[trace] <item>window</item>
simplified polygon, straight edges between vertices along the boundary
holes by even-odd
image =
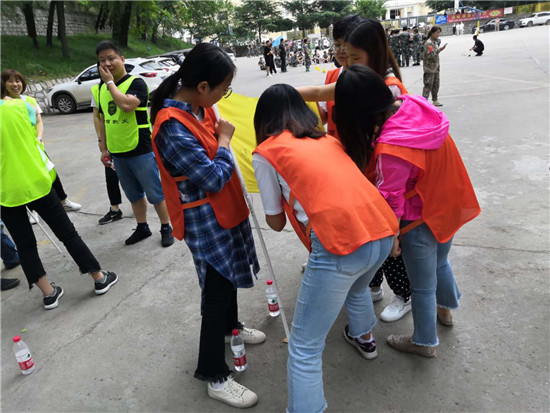
[[[100,78],[98,68],[94,66],[94,67],[91,68],[87,70],[80,76],[79,80],[82,81],[88,81],[98,79]]]
[[[134,65],[129,64],[125,64],[125,68],[127,73],[129,73],[134,69]]]
[[[390,19],[396,19],[399,14],[397,9],[393,9],[395,10],[390,10]]]

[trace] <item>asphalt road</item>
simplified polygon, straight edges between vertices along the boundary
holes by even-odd
[[[398,411],[449,412],[500,412],[549,411],[549,179],[549,28],[544,26],[481,35],[487,49],[482,57],[467,57],[467,50],[472,44],[471,35],[442,39],[450,44],[442,54],[440,102],[451,123],[451,132],[464,159],[484,212],[457,234],[450,256],[463,297],[452,328],[440,328],[438,358],[428,359],[399,353],[386,346],[387,334],[412,332],[412,316],[390,324],[380,322],[374,330],[380,354],[374,361],[365,361],[343,340],[341,331],[347,320],[343,311],[327,338],[324,356],[324,384],[330,412]],[[56,310],[43,311],[39,290],[28,291],[20,268],[2,272],[3,277],[21,277],[22,285],[1,295],[1,411],[65,412],[74,411],[179,411],[192,412],[229,411],[233,409],[206,397],[206,386],[192,377],[196,364],[200,326],[199,291],[191,256],[183,242],[166,249],[160,247],[159,223],[153,208],[148,209],[154,236],[130,248],[122,244],[135,226],[127,200],[123,201],[124,220],[98,227],[97,220],[109,209],[90,111],[64,116],[44,116],[46,149],[56,165],[70,199],[83,204],[81,212],[69,214],[81,234],[104,268],[117,271],[121,281],[105,296],[95,297],[90,277],[80,277],[75,263],[60,254],[35,226],[41,256],[50,279],[64,286],[65,294]],[[250,368],[238,379],[259,394],[260,401],[250,412],[281,412],[286,408],[286,349],[281,321],[267,314],[264,286],[269,275],[262,252],[258,252],[263,269],[254,289],[239,291],[241,320],[268,333],[267,343],[247,347]],[[300,266],[306,259],[306,251],[290,228],[277,234],[266,227],[259,197],[255,195],[255,206],[280,286],[280,296],[290,321],[300,282]],[[288,73],[266,79],[257,66],[257,58],[238,58],[238,74],[233,83],[234,92],[257,97],[268,85],[278,82],[300,85],[324,83],[324,74],[316,70],[306,74],[303,68],[290,68]],[[11,338],[26,328],[23,338],[31,348],[37,369],[31,376],[21,376],[12,353]],[[422,67],[403,68],[404,83],[411,93],[422,92]],[[374,307],[378,313],[389,303],[390,293]]]

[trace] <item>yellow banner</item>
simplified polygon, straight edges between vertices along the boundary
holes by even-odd
[[[230,121],[235,127],[235,132],[231,141],[231,145],[242,173],[248,192],[255,193],[259,192],[252,165],[252,153],[256,146],[256,140],[253,120],[257,103],[260,98],[254,98],[232,93],[229,98],[220,100],[217,104],[220,116]],[[313,110],[315,114],[319,117],[317,104],[313,102],[307,102],[308,106]]]

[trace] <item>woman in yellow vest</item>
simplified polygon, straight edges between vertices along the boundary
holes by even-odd
[[[233,380],[225,360],[224,336],[228,337],[232,330],[238,329],[245,343],[256,344],[265,341],[266,337],[261,331],[244,327],[238,320],[237,289],[253,287],[252,270],[255,275],[260,271],[248,216],[249,212],[235,168],[229,146],[235,127],[226,120],[217,118],[212,105],[231,93],[230,85],[236,69],[230,58],[220,48],[209,43],[200,43],[189,53],[178,71],[164,81],[154,94],[151,110],[151,118],[154,122],[153,145],[161,177],[163,190],[175,237],[186,242],[193,256],[202,292],[201,312],[202,316],[198,362],[194,377],[207,382],[207,392],[210,397],[238,408],[249,407],[257,403],[258,397],[255,393]]]
[[[89,273],[94,280],[95,294],[100,295],[105,293],[118,281],[118,277],[114,272],[102,271],[99,264],[75,229],[52,186],[52,181],[42,157],[36,138],[36,114],[33,106],[19,99],[6,98],[0,101],[0,133],[2,137],[0,141],[0,176],[2,184],[0,190],[1,217],[6,227],[10,232],[17,247],[22,267],[31,289],[35,283],[43,294],[44,309],[55,309],[64,292],[61,287],[49,282],[38,253],[37,244],[31,225],[27,217],[27,208],[35,210],[64,244],[70,254],[79,267],[81,273]]]
[[[23,95],[26,89],[27,85],[26,81],[22,74],[15,70],[11,69],[6,69],[1,74],[1,86],[2,88],[1,97],[9,96],[13,99],[21,99],[27,103],[31,104],[35,108],[36,114],[36,139],[41,143],[43,149],[43,133],[44,129],[41,114],[42,111],[34,98],[30,96]],[[54,178],[53,187],[61,201],[66,211],[78,211],[81,207],[81,205],[68,199],[58,175],[54,168],[50,173]]]
[[[296,304],[289,343],[289,356],[287,366],[288,388],[287,412],[322,412],[327,406],[323,393],[322,372],[322,355],[327,335],[341,310],[342,306],[346,306],[350,324],[343,328],[343,336],[366,360],[377,357],[376,346],[372,333],[376,320],[369,285],[375,273],[389,254],[398,225],[395,215],[377,190],[350,158],[339,140],[316,129],[318,119],[293,87],[283,84],[276,84],[267,89],[259,99],[254,119],[257,144],[252,160],[268,224],[273,230],[280,231],[285,227],[287,216],[301,240],[310,252]]]

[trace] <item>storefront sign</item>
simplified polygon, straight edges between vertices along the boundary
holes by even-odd
[[[436,15],[435,25],[443,24],[448,22],[448,16],[444,15]]]
[[[504,16],[504,9],[494,9],[492,10],[487,10],[481,13],[478,12],[474,13],[460,13],[446,16],[449,23],[464,21],[474,20],[479,19],[491,19]]]

